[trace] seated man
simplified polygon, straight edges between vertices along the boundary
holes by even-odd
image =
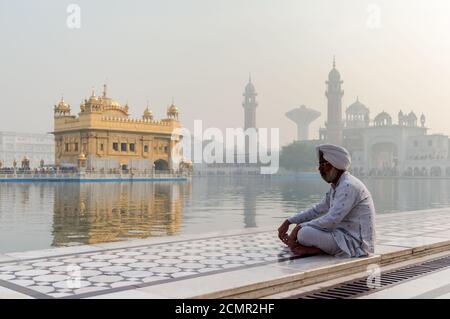
[[[323,144],[316,147],[319,160],[319,171],[321,176],[326,182],[332,185],[320,203],[285,220],[278,230],[280,239],[289,246],[295,255],[300,256],[323,254],[351,257],[362,257],[374,252],[375,228],[375,210],[372,198],[370,193],[362,182],[347,171],[350,165],[350,156],[347,150],[341,147],[329,144]],[[297,224],[289,236],[287,233],[291,223]]]

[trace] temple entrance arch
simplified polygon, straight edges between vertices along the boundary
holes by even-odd
[[[442,176],[442,172],[441,167],[437,166],[433,166],[435,167],[431,167],[430,172],[430,176],[432,176],[437,177]]]
[[[415,167],[414,170],[414,176],[421,176],[421,172],[419,168],[417,167]]]
[[[162,159],[161,159],[154,161],[154,166],[155,170],[169,170],[169,167],[168,162]]]
[[[398,162],[398,149],[396,144],[392,142],[379,142],[371,145],[369,156],[370,156],[371,170],[375,171],[377,175],[390,175],[394,173],[397,168]]]

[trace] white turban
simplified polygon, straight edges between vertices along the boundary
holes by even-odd
[[[338,146],[330,144],[322,144],[316,146],[317,156],[320,158],[319,151],[323,153],[323,158],[327,161],[334,167],[341,170],[346,170],[350,167],[351,161],[350,154],[345,148]]]

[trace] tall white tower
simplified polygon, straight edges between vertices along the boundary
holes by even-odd
[[[243,93],[244,101],[242,105],[244,109],[244,129],[251,128],[256,128],[256,108],[258,104],[256,101],[257,92],[256,94],[255,88],[251,81],[251,74],[249,77],[249,81],[245,88],[245,92]]]
[[[256,98],[257,94],[254,86],[251,81],[251,75],[249,75],[249,81],[245,88],[245,92],[243,93],[244,99],[242,105],[244,109],[244,130],[251,128],[256,129],[256,108],[258,105]],[[250,138],[246,134],[245,139],[245,146],[246,162],[249,156],[250,148]]]
[[[344,94],[342,87],[343,82],[341,78],[340,74],[336,68],[335,58],[333,61],[333,69],[329,72],[327,84],[327,90],[325,94],[328,100],[326,130],[327,128],[327,141],[332,144],[341,145],[343,144],[343,132],[342,109],[342,98]]]

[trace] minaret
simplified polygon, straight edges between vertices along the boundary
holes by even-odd
[[[244,130],[248,128],[256,128],[256,108],[258,105],[257,101],[256,103],[256,98],[257,94],[253,85],[251,81],[251,75],[249,75],[249,81],[245,88],[245,92],[243,93],[244,99],[244,103],[243,101],[242,105],[244,108],[245,115]]]
[[[343,82],[341,78],[340,74],[336,68],[335,60],[333,57],[333,69],[329,72],[327,84],[327,90],[325,94],[328,100],[326,130],[327,128],[327,142],[334,144],[341,145],[343,144],[343,132],[342,109],[342,98],[344,94],[342,87]]]
[[[242,105],[244,109],[244,130],[251,128],[256,129],[256,107],[259,105],[256,101],[257,92],[256,94],[255,88],[251,81],[251,75],[249,75],[249,81],[245,88],[245,92],[243,93],[244,99]],[[249,136],[245,135],[245,145],[246,163],[248,159],[250,151],[250,141]]]

